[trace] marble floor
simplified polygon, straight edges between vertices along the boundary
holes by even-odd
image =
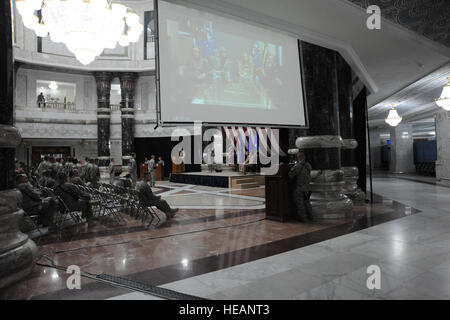
[[[120,226],[98,225],[91,229],[79,230],[74,234],[65,234],[62,239],[49,237],[40,239],[39,246],[40,259],[34,271],[27,279],[0,292],[0,299],[160,299],[160,297],[100,281],[95,277],[101,274],[119,276],[138,283],[173,290],[179,293],[210,299],[450,299],[450,199],[447,188],[434,185],[392,178],[374,178],[375,203],[354,206],[355,219],[320,221],[308,224],[293,221],[281,223],[265,219],[264,204],[264,189],[235,190],[166,183],[158,184],[157,192],[173,206],[181,208],[174,219],[154,230],[147,230],[138,222],[124,214],[126,223]],[[64,269],[70,265],[78,265],[83,273],[81,290],[68,290],[66,286],[67,275]],[[381,289],[367,290],[367,268],[371,265],[378,265],[381,271]],[[50,260],[60,269],[51,266]]]

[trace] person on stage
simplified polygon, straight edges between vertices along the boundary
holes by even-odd
[[[181,148],[179,152],[179,158],[181,163],[180,164],[181,168],[180,172],[185,172],[185,152],[183,148]]]
[[[155,155],[152,155],[150,160],[148,164],[148,172],[150,173],[151,179],[150,183],[152,187],[155,187],[156,183],[156,167],[157,165],[155,159]]]

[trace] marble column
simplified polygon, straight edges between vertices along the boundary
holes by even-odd
[[[94,74],[97,85],[97,137],[98,153],[100,176],[100,183],[110,183],[110,173],[109,169],[110,159],[110,125],[111,111],[110,104],[111,82],[114,75],[110,72],[95,72]]]
[[[436,178],[445,183],[450,184],[450,120],[449,113],[443,110],[436,114],[436,139],[437,149],[436,172]]]
[[[311,201],[314,218],[330,219],[352,217],[353,202],[344,194],[344,173],[341,169],[341,149],[343,145],[343,141],[340,135],[339,124],[338,87],[336,63],[336,52],[325,48],[304,42],[302,42],[301,47],[306,104],[309,120],[309,128],[304,132],[305,136],[298,137],[295,141],[297,148],[305,150],[305,154],[313,169],[311,176],[311,188],[312,192]]]
[[[121,90],[121,103],[122,145],[122,172],[129,173],[128,164],[130,158],[131,160],[131,154],[134,150],[134,111],[135,113],[134,104],[135,86],[137,77],[137,73],[122,73],[119,75]]]
[[[14,167],[15,149],[21,142],[20,132],[13,126],[14,90],[14,71],[11,26],[11,12],[10,1],[3,1],[0,5],[0,42],[4,45],[0,53],[0,66],[2,79],[0,89],[0,105],[1,109],[0,116],[0,235],[0,289],[20,280],[30,274],[34,268],[37,251],[35,243],[19,230],[19,223],[24,213],[21,207],[22,197],[21,192],[14,188]]]
[[[356,166],[355,149],[359,146],[355,138],[354,129],[353,100],[353,92],[352,71],[350,67],[340,54],[337,54],[336,59],[337,66],[338,88],[339,110],[339,120],[340,134],[343,140],[343,145],[341,151],[341,168],[344,173],[344,193],[354,202],[361,202],[365,200],[365,195],[358,186],[357,183],[359,175],[358,167]]]
[[[412,124],[406,123],[401,123],[395,127],[391,127],[390,132],[391,147],[390,150],[390,165],[389,170],[393,173],[414,173],[415,171],[414,159],[413,144],[413,133]]]

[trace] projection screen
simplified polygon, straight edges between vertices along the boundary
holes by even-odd
[[[296,38],[218,15],[209,13],[163,1],[158,1],[160,101],[160,119],[162,123],[191,123],[196,121],[225,124],[246,124],[274,126],[306,126],[306,120],[298,42]]]

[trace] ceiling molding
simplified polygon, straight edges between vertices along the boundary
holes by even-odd
[[[35,62],[31,63],[19,61],[15,61],[16,70],[23,68],[23,69],[36,70],[49,72],[64,73],[75,74],[87,76],[93,76],[93,73],[97,71],[106,71],[116,73],[118,73],[113,76],[117,78],[117,74],[121,72],[116,70],[106,69],[102,70],[102,68],[89,70],[90,71],[70,67],[66,66],[50,65],[36,64]],[[156,73],[154,69],[149,70],[145,70],[139,69],[138,74],[140,76],[155,76]],[[126,69],[122,72],[128,72],[133,71],[130,69]]]

